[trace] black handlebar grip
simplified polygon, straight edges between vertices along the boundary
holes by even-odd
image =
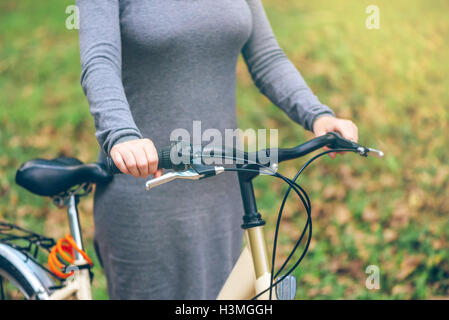
[[[163,147],[158,150],[158,160],[159,158],[158,165],[158,169],[173,169],[173,162],[172,164],[170,153],[171,155],[171,147],[169,146],[165,147]]]
[[[169,145],[168,147],[164,147],[159,149],[158,154],[158,169],[172,169],[173,167],[170,156],[171,148]],[[107,157],[106,162],[107,169],[110,174],[120,174],[122,173],[118,167],[115,164],[111,157]]]

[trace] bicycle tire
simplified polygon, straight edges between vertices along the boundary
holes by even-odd
[[[13,282],[25,297],[27,299],[38,299],[38,293],[34,290],[32,285],[27,279],[12,263],[2,256],[0,256],[0,277],[4,277]]]

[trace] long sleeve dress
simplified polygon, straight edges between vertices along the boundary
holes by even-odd
[[[96,134],[100,147],[99,161],[103,161],[115,143],[133,139],[150,138],[157,148],[169,145],[171,132],[179,127],[192,133],[192,121],[200,120],[202,132],[212,127],[221,131],[236,128],[236,63],[241,52],[255,84],[263,94],[304,128],[311,130],[315,118],[324,115],[333,115],[332,111],[320,102],[306,84],[300,74],[278,46],[260,0],[77,0],[80,16],[81,85],[86,95],[95,122]],[[240,253],[243,233],[241,229],[243,211],[237,176],[233,173],[226,173],[211,179],[196,181],[174,181],[147,192],[144,187],[144,180],[127,175],[116,175],[111,183],[97,186],[94,198],[95,240],[106,274],[110,299],[215,299]]]

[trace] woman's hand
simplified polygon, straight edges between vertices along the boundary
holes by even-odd
[[[136,139],[116,144],[111,150],[110,155],[118,169],[125,174],[130,174],[136,177],[140,177],[145,178],[153,173],[156,178],[162,175],[162,170],[157,170],[158,164],[158,154],[153,142],[149,139]]]
[[[316,136],[320,136],[325,134],[329,132],[335,131],[341,134],[343,138],[345,138],[354,142],[358,142],[358,129],[356,125],[352,121],[343,119],[335,118],[331,116],[323,116],[314,121],[313,127],[313,131]],[[336,158],[336,154],[337,153],[333,152],[329,154],[332,159]]]

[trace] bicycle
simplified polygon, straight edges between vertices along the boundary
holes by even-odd
[[[181,142],[176,142],[158,151],[159,161],[158,169],[174,170],[146,182],[146,191],[176,179],[200,180],[227,172],[237,172],[244,208],[243,225],[247,244],[233,268],[216,299],[273,299],[292,300],[296,294],[296,279],[291,274],[300,263],[308,250],[312,234],[311,204],[306,192],[296,181],[306,167],[316,159],[330,152],[352,151],[366,157],[370,154],[382,158],[383,153],[375,149],[365,147],[343,138],[333,131],[290,149],[269,149],[248,153],[234,149],[200,148]],[[17,184],[38,195],[51,197],[59,207],[67,207],[70,230],[70,235],[58,242],[11,224],[0,223],[0,293],[2,299],[6,298],[11,284],[25,299],[67,299],[73,297],[80,299],[91,299],[91,261],[84,251],[77,206],[81,197],[87,195],[95,183],[108,183],[119,170],[109,157],[106,164],[93,163],[85,164],[75,158],[57,158],[52,160],[37,159],[26,162],[18,170],[16,176]],[[270,175],[281,179],[289,185],[282,202],[278,216],[271,259],[263,231],[265,223],[257,209],[252,180],[260,174]],[[278,232],[284,206],[291,189],[298,195],[307,213],[307,222],[294,247],[278,271],[274,272]],[[276,172],[278,163],[302,157],[322,147],[330,148],[308,159],[292,180]],[[36,255],[40,247],[53,254],[53,264],[50,270],[36,260]],[[306,233],[307,239],[303,252],[291,268],[281,275],[286,266],[296,252]],[[213,158],[234,160],[235,167],[214,166],[208,163]],[[277,161],[266,162],[262,163],[261,159],[269,159],[272,154],[277,154]],[[16,245],[17,240],[25,241],[26,245]],[[24,235],[15,235],[13,231],[21,231]],[[63,265],[64,253],[69,254]]]

